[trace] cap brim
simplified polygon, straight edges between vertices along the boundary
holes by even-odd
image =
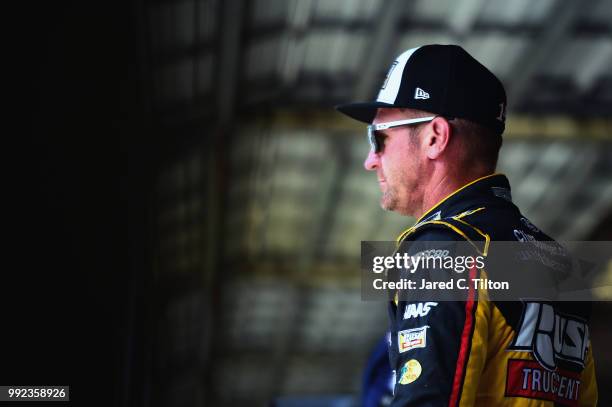
[[[391,108],[396,107],[392,104],[380,102],[357,102],[355,103],[351,103],[338,105],[334,108],[340,112],[352,118],[365,123],[371,123],[376,115],[378,108]]]

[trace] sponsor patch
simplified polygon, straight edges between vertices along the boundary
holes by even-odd
[[[421,364],[415,359],[410,359],[412,360],[407,361],[404,365],[400,371],[400,375],[399,384],[405,385],[413,382],[418,379],[421,374],[422,370]]]
[[[404,320],[413,318],[422,317],[426,316],[428,314],[432,307],[439,305],[437,302],[426,302],[424,303],[420,302],[416,303],[406,304],[404,313],[403,318]]]
[[[579,374],[565,370],[559,369],[552,371],[546,370],[536,361],[514,359],[508,360],[505,396],[523,397],[550,401],[559,404],[572,407],[578,405],[579,391],[581,383]]]
[[[540,302],[525,301],[519,329],[509,349],[527,352],[531,352],[537,361],[546,369],[554,371],[557,366],[557,361],[561,359],[575,364],[579,368],[583,368],[586,359],[590,338],[588,326],[584,320],[580,318],[556,312],[552,305]]]
[[[424,326],[422,327],[404,330],[398,332],[398,343],[399,353],[403,353],[416,348],[426,348],[426,330],[430,326]]]

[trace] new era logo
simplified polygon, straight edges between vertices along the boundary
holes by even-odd
[[[415,91],[414,99],[429,99],[429,93],[426,92],[422,89],[418,87],[417,87]]]

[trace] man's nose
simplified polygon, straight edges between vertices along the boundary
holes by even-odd
[[[370,171],[374,170],[379,167],[380,161],[379,154],[375,153],[374,151],[370,150],[365,160],[364,165],[365,169]]]

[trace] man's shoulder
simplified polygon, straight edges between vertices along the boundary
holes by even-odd
[[[486,243],[492,241],[509,241],[542,240],[548,241],[553,239],[544,232],[521,213],[520,209],[508,199],[502,199],[498,198],[485,199],[479,198],[466,203],[463,208],[444,214],[439,211],[428,216],[410,228],[406,230],[399,236],[398,241],[446,241],[450,240]]]
[[[421,240],[425,241],[430,240],[457,240],[480,241],[487,240],[487,234],[474,224],[474,220],[481,219],[482,216],[476,217],[486,211],[486,207],[479,207],[471,209],[449,216],[443,217],[437,216],[419,222],[412,227],[405,231],[401,238],[414,241]]]
[[[464,221],[460,218],[449,217],[449,218],[434,219],[422,222],[416,225],[403,237],[402,241],[407,242],[425,244],[430,243],[434,244],[445,242],[468,242],[481,253],[485,252],[490,240],[488,236],[476,227]]]
[[[545,241],[554,240],[524,215],[521,212],[518,207],[512,204],[485,205],[482,210],[472,213],[468,213],[464,216],[460,215],[458,216],[463,223],[481,232],[488,239],[492,241],[515,241],[532,240]]]

